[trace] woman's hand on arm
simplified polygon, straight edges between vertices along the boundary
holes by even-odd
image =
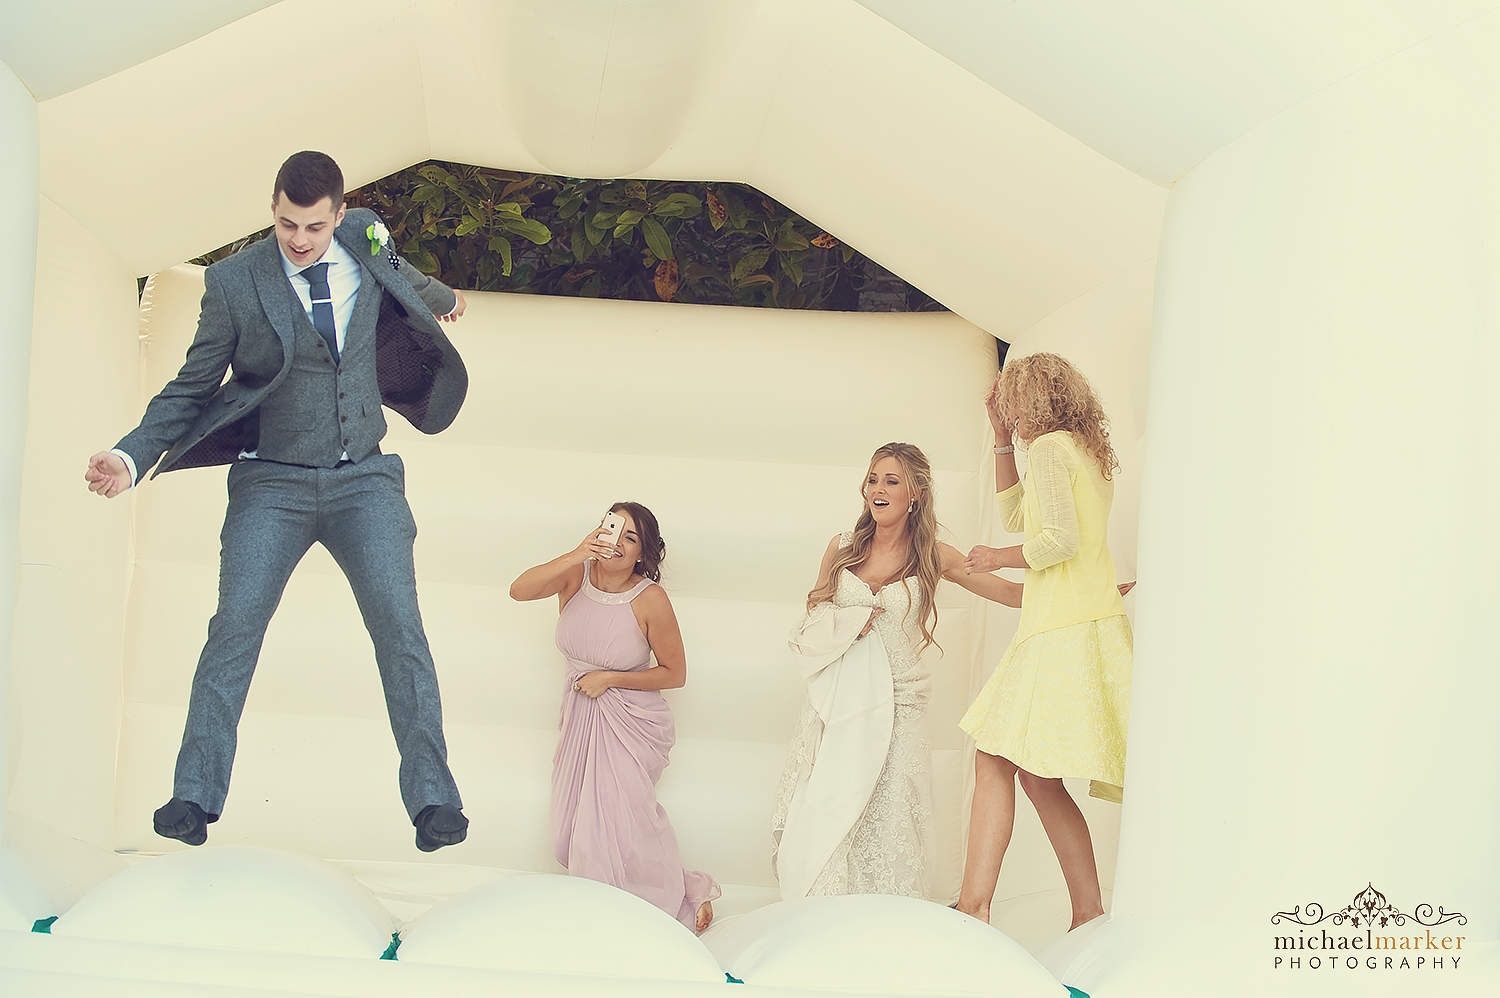
[[[1025,569],[1030,567],[1026,561],[1020,545],[1001,548],[995,548],[977,544],[971,549],[960,567],[966,573],[986,573],[1004,568]]]
[[[1023,589],[1022,584],[980,571],[971,571],[965,556],[950,544],[939,544],[940,561],[943,577],[984,598],[1010,607],[1020,607]],[[984,548],[986,552],[998,549]]]
[[[511,598],[520,601],[530,601],[558,595],[568,587],[576,588],[581,582],[581,568],[588,558],[608,558],[618,554],[617,548],[600,540],[602,528],[595,528],[574,549],[547,562],[528,569],[514,580],[509,591]]]

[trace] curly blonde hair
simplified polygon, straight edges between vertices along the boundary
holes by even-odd
[[[1007,362],[997,377],[996,405],[1000,415],[1017,427],[1018,434],[1028,441],[1049,432],[1064,430],[1071,432],[1097,462],[1104,478],[1108,481],[1120,464],[1110,441],[1108,418],[1090,383],[1075,367],[1062,357],[1051,353],[1036,353]]]
[[[839,550],[828,573],[808,595],[807,606],[809,610],[817,604],[831,600],[837,589],[840,572],[862,565],[868,557],[877,527],[866,504],[865,485],[874,466],[883,458],[893,457],[902,468],[903,476],[913,489],[913,508],[908,514],[907,535],[909,546],[907,561],[897,576],[911,596],[909,579],[914,576],[917,581],[917,599],[908,603],[908,613],[916,610],[918,626],[923,638],[919,651],[930,644],[935,645],[934,635],[937,619],[935,595],[941,572],[931,466],[921,449],[909,443],[892,442],[879,447],[871,457],[867,471],[860,481],[861,506],[850,545]]]

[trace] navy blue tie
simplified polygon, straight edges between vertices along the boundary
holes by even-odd
[[[301,271],[299,275],[307,280],[310,286],[310,296],[312,304],[312,323],[316,331],[322,336],[333,359],[337,361],[339,355],[338,351],[331,291],[327,278],[328,262],[313,265]]]

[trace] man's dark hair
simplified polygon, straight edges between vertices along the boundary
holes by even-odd
[[[343,201],[344,183],[341,170],[333,159],[324,153],[313,151],[301,151],[288,158],[278,170],[273,191],[273,202],[283,192],[292,203],[302,207],[310,207],[317,204],[323,197],[328,197],[335,211]]]

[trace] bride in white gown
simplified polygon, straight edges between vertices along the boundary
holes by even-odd
[[[790,645],[808,680],[808,694],[777,792],[772,858],[784,898],[865,892],[926,897],[931,859],[931,759],[924,722],[931,678],[922,671],[920,652],[931,642],[937,616],[934,599],[938,578],[948,578],[980,596],[1017,607],[1022,585],[987,574],[965,574],[962,555],[950,545],[938,542],[930,466],[922,452],[911,444],[889,443],[875,451],[861,490],[863,504],[856,526],[829,541],[815,587],[809,594],[807,615],[793,632]]]

